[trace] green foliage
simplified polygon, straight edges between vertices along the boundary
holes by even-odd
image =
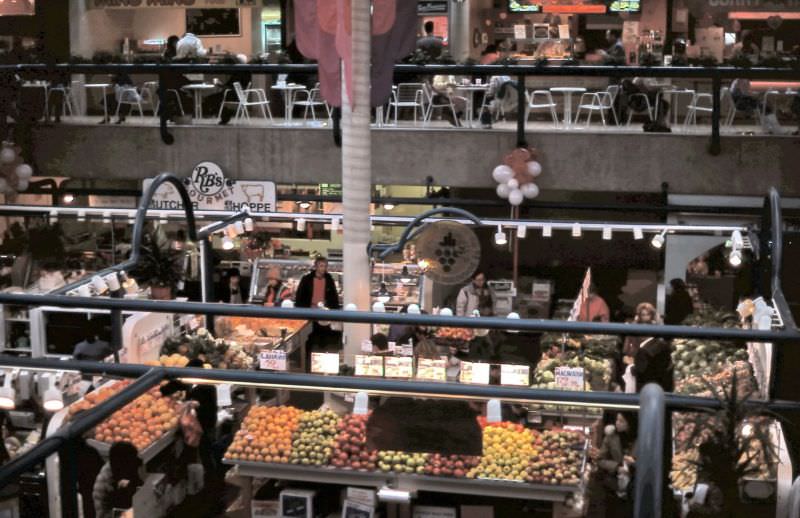
[[[173,287],[184,279],[183,262],[183,252],[170,248],[168,240],[156,231],[152,231],[144,236],[139,260],[135,267],[130,272],[138,283],[151,286],[166,287]]]

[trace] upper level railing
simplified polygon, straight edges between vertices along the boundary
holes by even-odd
[[[442,75],[465,76],[484,78],[494,76],[510,76],[522,85],[528,77],[605,77],[615,79],[640,77],[647,78],[668,78],[711,81],[711,137],[708,151],[715,155],[721,152],[720,135],[722,81],[738,79],[784,81],[800,81],[800,68],[795,65],[782,68],[754,67],[750,68],[729,66],[707,67],[673,66],[669,67],[574,65],[552,66],[543,61],[536,65],[421,65],[395,64],[395,78]],[[286,64],[282,65],[262,64],[234,65],[230,64],[160,63],[139,63],[135,64],[57,64],[53,65],[37,64],[0,65],[0,72],[13,72],[23,74],[53,73],[92,74],[116,73],[137,74],[154,74],[163,79],[164,74],[175,73],[229,74],[239,72],[258,74],[316,74],[317,66],[313,64]],[[517,144],[526,145],[525,127],[527,111],[518,108],[516,121]],[[161,121],[162,140],[169,145],[175,140],[167,129],[165,116],[162,112]],[[519,107],[525,106],[527,102],[525,88],[517,88]],[[164,99],[167,93],[159,87],[159,97]]]

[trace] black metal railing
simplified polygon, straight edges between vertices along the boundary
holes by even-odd
[[[640,77],[710,80],[712,99],[710,153],[715,156],[721,152],[720,132],[721,94],[722,81],[743,78],[753,80],[800,80],[800,68],[734,67],[730,66],[712,67],[671,67],[572,65],[551,66],[543,63],[539,65],[418,65],[395,64],[395,77],[402,77],[446,74],[485,77],[501,75],[515,77],[519,85],[524,85],[527,77],[607,77],[611,78]],[[162,88],[164,74],[183,74],[187,73],[226,74],[245,72],[260,74],[317,74],[317,65],[297,64],[276,65],[264,64],[232,65],[228,64],[152,63],[148,64],[57,64],[53,65],[37,64],[0,65],[0,72],[12,72],[22,74],[64,73],[83,74],[123,73],[128,74],[156,74],[159,78],[159,97],[164,100],[167,94]],[[524,88],[518,88],[517,133],[517,144],[523,146],[527,144],[525,133],[526,120],[524,107],[527,103]],[[166,116],[162,113],[160,124],[162,139],[167,144],[174,142],[174,137],[167,131]]]

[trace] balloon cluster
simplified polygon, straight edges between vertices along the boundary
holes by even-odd
[[[541,165],[536,159],[538,155],[534,149],[517,148],[505,157],[503,163],[495,168],[492,174],[493,178],[498,184],[496,190],[498,197],[508,200],[514,206],[520,205],[525,198],[532,199],[539,195],[539,188],[532,180],[542,173]]]
[[[30,179],[33,175],[33,168],[24,162],[21,156],[21,149],[12,142],[4,141],[0,150],[0,193],[10,194],[16,192],[24,191],[28,188]]]

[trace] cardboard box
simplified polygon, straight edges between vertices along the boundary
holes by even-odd
[[[277,500],[251,500],[251,518],[279,518],[280,514],[280,502]]]

